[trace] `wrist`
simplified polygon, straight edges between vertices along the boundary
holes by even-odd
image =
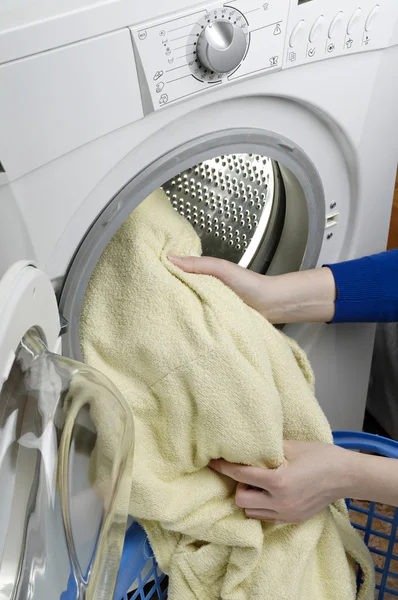
[[[343,449],[337,446],[333,446],[334,452],[334,456],[331,483],[334,489],[335,499],[356,498],[360,495],[359,490],[363,476],[361,463],[360,459],[361,455],[354,451]]]
[[[345,486],[345,496],[351,498],[358,500],[379,502],[393,506],[398,506],[398,460],[364,453],[346,451],[348,454],[347,458],[348,468],[350,475],[349,480]]]
[[[264,282],[267,290],[261,313],[270,321],[275,324],[299,322],[327,322],[333,319],[335,311],[336,289],[333,274],[328,267],[275,276],[267,276]]]
[[[340,456],[336,456],[336,460],[337,484],[336,488],[339,498],[350,498],[358,500],[380,502],[395,505],[397,498],[396,492],[391,495],[390,484],[386,486],[384,485],[387,474],[387,479],[391,482],[391,463],[396,462],[392,459],[388,459],[335,447],[340,452]]]

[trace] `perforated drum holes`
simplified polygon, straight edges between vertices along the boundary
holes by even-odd
[[[267,228],[274,198],[274,172],[272,162],[268,157],[251,154],[231,154],[218,157],[201,163],[181,173],[162,186],[175,210],[190,222],[200,237],[204,254],[224,258],[247,266],[248,261],[247,254],[251,244],[250,257],[255,254]]]

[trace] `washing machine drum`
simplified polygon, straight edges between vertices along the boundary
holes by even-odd
[[[190,222],[201,239],[204,255],[223,258],[260,272],[265,272],[276,250],[284,222],[285,206],[284,188],[278,165],[269,158],[256,154],[234,154],[220,156],[189,168],[167,182],[162,186],[175,209]]]
[[[157,188],[162,188],[175,210],[189,221],[201,240],[203,255],[225,259],[257,272],[272,275],[314,267],[318,260],[325,226],[325,204],[323,187],[315,167],[298,148],[288,153],[274,150],[274,158],[269,157],[267,144],[256,143],[256,135],[252,132],[250,144],[246,141],[233,144],[228,134],[228,146],[236,147],[236,152],[212,156],[200,162],[196,157],[203,157],[197,148],[187,150],[179,148],[151,164],[137,174],[119,190],[92,224],[73,258],[60,291],[60,310],[68,325],[63,341],[63,351],[68,356],[82,360],[79,335],[80,313],[88,283],[102,252],[129,214]]]

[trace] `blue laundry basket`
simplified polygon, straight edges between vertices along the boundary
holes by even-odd
[[[381,508],[373,502],[361,502],[347,500],[353,525],[361,534],[375,559],[377,589],[376,600],[392,600],[398,597],[398,541],[397,537],[398,519],[398,509],[386,506],[381,514]],[[127,531],[114,600],[165,600],[167,596],[167,578],[159,569],[145,534],[137,523],[133,523]],[[334,432],[334,440],[336,444],[347,449],[365,451],[392,458],[398,458],[398,442],[370,434],[355,432]]]

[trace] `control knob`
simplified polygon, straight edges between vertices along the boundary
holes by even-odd
[[[240,27],[228,21],[213,21],[205,27],[198,38],[197,47],[197,58],[201,65],[210,71],[222,74],[227,73],[235,69],[241,62],[245,55],[247,46],[246,37],[244,33]]]

